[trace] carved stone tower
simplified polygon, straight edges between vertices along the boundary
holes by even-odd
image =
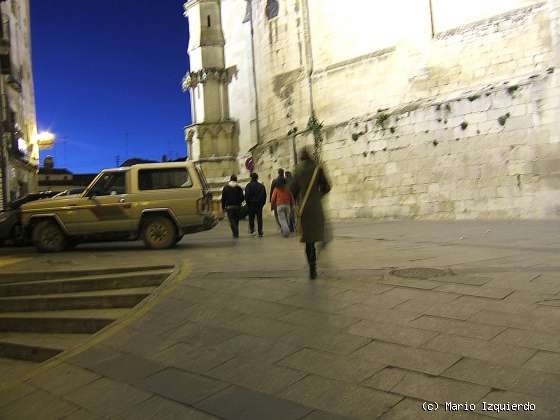
[[[223,183],[232,173],[238,173],[236,159],[238,151],[236,123],[229,118],[228,86],[233,72],[225,68],[224,47],[225,43],[222,29],[220,0],[189,0],[185,5],[185,16],[189,19],[190,36],[188,50],[191,70],[183,79],[183,89],[190,92],[193,124],[184,129],[188,148],[189,159],[200,163],[205,174],[211,185],[216,186]]]

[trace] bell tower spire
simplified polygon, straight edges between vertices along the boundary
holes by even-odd
[[[185,5],[185,15],[188,19],[190,33],[188,50],[191,70],[183,79],[183,89],[190,92],[191,104],[192,124],[184,129],[188,148],[189,159],[200,163],[210,183],[215,185],[221,183],[233,173],[237,173],[236,155],[238,151],[236,123],[229,118],[228,86],[233,72],[225,68],[224,48],[225,44],[221,21],[221,7],[220,0],[189,0]]]

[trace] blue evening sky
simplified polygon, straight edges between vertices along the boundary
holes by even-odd
[[[50,130],[58,135],[58,144],[50,151],[41,151],[41,162],[47,154],[54,156],[56,167],[66,167],[75,172],[96,172],[103,168],[115,166],[118,155],[121,162],[131,157],[160,160],[164,153],[174,158],[186,155],[183,127],[191,122],[188,96],[181,91],[180,82],[188,67],[187,47],[188,39],[187,21],[183,16],[183,0],[100,0],[93,2],[70,0],[31,0],[32,52],[38,126],[40,130]]]

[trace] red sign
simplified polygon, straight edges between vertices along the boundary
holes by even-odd
[[[254,162],[252,157],[248,157],[245,162],[245,166],[248,171],[253,172],[255,167]]]

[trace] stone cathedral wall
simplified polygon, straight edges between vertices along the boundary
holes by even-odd
[[[334,186],[327,203],[332,217],[456,219],[489,218],[556,218],[560,217],[560,96],[558,58],[558,0],[543,1],[515,0],[478,1],[433,0],[431,14],[426,2],[399,0],[381,6],[358,0],[279,0],[279,15],[269,20],[265,13],[266,1],[252,1],[259,144],[251,150],[262,180],[268,185],[278,167],[294,167],[294,149],[314,141],[306,128],[312,109],[323,124],[322,158]],[[236,113],[250,112],[238,106]],[[230,91],[230,103],[236,100]]]

